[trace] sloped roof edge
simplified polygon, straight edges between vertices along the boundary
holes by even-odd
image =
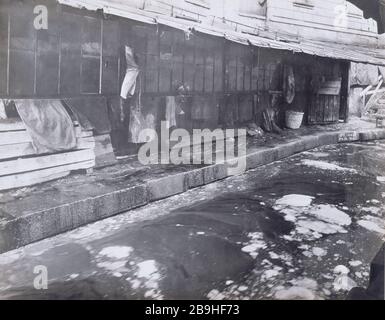
[[[223,29],[205,24],[167,16],[134,8],[121,2],[106,0],[57,0],[60,4],[80,9],[84,9],[94,11],[101,10],[105,13],[153,25],[156,24],[164,25],[187,32],[195,31],[201,33],[213,36],[221,37],[233,42],[258,47],[289,51],[296,53],[302,53],[322,57],[348,61],[385,66],[385,55],[379,49],[325,42],[319,42],[305,39],[299,42],[281,41],[258,36],[233,30]]]

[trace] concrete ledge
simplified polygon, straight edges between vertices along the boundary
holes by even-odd
[[[134,187],[131,187],[65,204],[19,216],[0,222],[0,253],[71,230],[76,228],[147,204],[151,202],[167,198],[184,192],[188,190],[215,182],[229,177],[228,169],[232,164],[217,164],[181,173],[171,174],[161,178],[154,178]],[[297,153],[318,147],[337,143],[385,139],[385,129],[371,129],[362,131],[327,132],[301,137],[296,140],[287,142],[270,149],[263,149],[254,151],[246,156],[247,171],[291,156]]]
[[[52,236],[71,230],[89,223],[94,222],[113,215],[148,204],[147,190],[145,185],[141,185],[96,197],[90,198],[41,211],[32,213],[10,221],[5,224],[0,230],[0,252],[7,251]]]
[[[381,129],[378,129],[374,130],[367,130],[369,131],[362,132],[359,134],[359,138],[361,141],[365,141],[378,140],[385,139],[385,130]]]
[[[324,133],[318,136],[319,144],[319,146],[337,144],[339,141],[339,134],[335,132],[331,132],[329,133]]]
[[[310,150],[316,148],[320,146],[319,144],[319,140],[317,135],[314,136],[304,137],[300,140],[303,142],[304,148],[300,151],[305,151]]]
[[[193,170],[186,173],[186,177],[185,177],[188,188],[191,189],[199,187],[204,185],[204,177],[203,170],[201,169],[196,169],[198,170]]]
[[[179,174],[167,176],[160,179],[148,181],[147,184],[148,195],[149,201],[156,201],[182,193],[188,190],[186,175],[187,174],[183,173]]]
[[[208,184],[217,181],[222,180],[228,177],[227,166],[224,164],[216,164],[211,166],[203,168],[203,174],[204,184]]]
[[[270,149],[266,149],[256,152],[247,155],[246,158],[247,163],[246,167],[248,171],[249,170],[256,168],[260,166],[265,165],[278,160],[278,148],[274,148]]]
[[[299,152],[300,147],[300,143],[299,143],[296,141],[292,142],[289,142],[289,143],[278,146],[275,148],[277,151],[277,160],[281,160],[291,156],[296,153]]]
[[[228,177],[227,168],[226,164],[217,164],[186,172],[185,175],[185,185],[187,189],[191,189],[205,185],[217,181],[224,179]]]
[[[356,142],[360,140],[360,133],[356,131],[352,131],[348,132],[344,132],[339,134],[338,137],[338,142],[341,143]]]

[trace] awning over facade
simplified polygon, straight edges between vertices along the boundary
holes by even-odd
[[[77,8],[95,11],[100,10],[107,14],[113,15],[154,25],[155,24],[163,25],[187,32],[196,32],[212,36],[222,37],[227,40],[245,45],[250,45],[258,47],[289,51],[296,53],[302,53],[320,57],[384,66],[385,66],[385,50],[360,46],[350,45],[328,42],[322,42],[303,39],[298,40],[294,39],[276,40],[276,36],[273,32],[268,37],[264,37],[220,27],[173,17],[143,10],[134,8],[120,0],[57,0],[60,4]]]
[[[156,20],[145,12],[144,10],[135,10],[131,7],[124,3],[124,1],[96,0],[57,0],[58,3],[71,7],[93,11],[102,10],[105,14],[109,14],[141,22],[151,24],[156,24]]]

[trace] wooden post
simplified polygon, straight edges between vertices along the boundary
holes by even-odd
[[[239,52],[236,53],[235,61],[236,63],[235,74],[236,72],[235,77],[235,91],[237,91],[238,87],[238,73],[239,65],[238,61],[239,63],[239,58],[238,54]],[[231,42],[230,44],[230,48],[232,46]],[[238,51],[238,47],[237,50]]]
[[[192,91],[195,92],[196,90],[196,82],[195,84],[196,76],[196,55],[197,45],[196,41],[197,37],[195,35],[192,39],[193,43],[193,61],[194,71],[193,82],[193,86]]]
[[[223,40],[222,49],[222,87],[222,92],[225,93],[226,93],[227,90],[226,85],[226,78],[227,60],[226,55],[227,47],[227,43],[226,39]]]
[[[9,82],[10,78],[10,30],[11,18],[9,12],[7,12],[7,20],[8,18],[7,25],[7,62],[6,87],[6,91],[7,95],[10,95],[10,86]]]
[[[100,22],[100,51],[99,64],[100,62],[99,69],[99,94],[102,94],[102,88],[103,70],[103,55],[104,37],[104,19],[102,15]]]
[[[184,34],[183,41],[183,49],[182,53],[183,51],[182,58],[182,82],[184,86],[185,83],[185,58],[186,42],[186,37]]]
[[[118,51],[118,59],[117,82],[117,88],[118,96],[120,96],[121,85],[123,81],[122,79],[121,72],[121,63],[122,65],[121,51],[120,53],[122,46],[122,24],[119,20],[118,22],[118,44],[119,42]]]
[[[147,31],[146,33],[145,42],[146,40],[145,48],[145,52],[144,56],[145,56],[144,64],[142,73],[143,77],[143,92],[147,92],[147,74],[148,56],[148,48],[149,36]]]
[[[204,48],[203,61],[203,77],[202,92],[205,92],[206,90],[206,69],[207,65],[206,67],[207,61],[207,53],[206,48]],[[208,40],[204,39],[204,43]]]
[[[215,83],[216,67],[216,54],[214,53],[212,53],[213,63],[212,80],[212,92],[215,96]]]
[[[342,63],[342,82],[341,93],[342,91],[341,98],[341,106],[343,109],[343,115],[344,119],[343,119],[345,123],[348,123],[349,119],[349,108],[350,88],[350,62],[344,62],[346,63]]]
[[[58,41],[58,78],[57,89],[58,95],[61,95],[61,74],[62,56],[62,33],[61,28],[59,28]],[[60,5],[59,7],[59,11],[60,10],[58,15],[60,20],[63,21],[63,17]]]
[[[157,45],[158,53],[157,51],[158,56],[158,60],[157,77],[157,91],[159,94],[160,90],[160,79],[161,61],[161,49],[160,51],[161,31],[159,30],[159,26],[157,26]]]
[[[170,72],[170,77],[169,81],[170,81],[169,87],[170,89],[169,91],[172,93],[174,90],[173,86],[174,72],[174,62],[173,51],[176,35],[175,36],[175,31],[169,31],[172,32],[171,42],[170,47],[171,45],[171,50],[172,56],[169,62],[168,61],[168,65]]]
[[[34,31],[34,38],[35,36],[34,43],[34,86],[33,91],[35,96],[37,93],[37,72],[38,54],[38,32],[35,28]]]

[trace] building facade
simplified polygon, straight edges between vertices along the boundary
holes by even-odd
[[[16,100],[16,107],[27,99],[38,109],[35,100],[60,100],[75,123],[96,138],[101,135],[104,139],[94,147],[96,159],[112,153],[110,135],[116,151],[129,140],[126,152],[135,153],[142,142],[137,133],[146,128],[160,130],[160,122],[166,120],[174,127],[188,130],[244,127],[251,122],[261,125],[265,108],[274,108],[282,114],[289,109],[306,113],[304,124],[333,123],[347,119],[348,107],[350,61],[379,63],[383,60],[366,56],[367,49],[358,50],[365,45],[375,46],[378,39],[375,21],[363,19],[362,14],[344,1],[266,0],[219,1],[199,0],[172,1],[156,0],[35,0],[20,2],[3,0],[0,5],[0,98],[7,102]],[[127,57],[127,47],[133,52],[131,64],[139,71],[133,96],[123,102],[120,93],[129,68]],[[36,29],[34,23],[37,15],[35,9],[39,4],[48,7],[48,28]],[[294,99],[289,105],[284,98],[288,76],[295,87]],[[25,148],[20,149],[21,154],[13,154],[3,160],[33,155],[35,150],[24,140]],[[348,8],[351,12],[344,16],[344,24],[336,22],[339,12],[326,9],[326,2],[333,8]],[[75,150],[83,150],[85,141],[79,138]],[[0,147],[7,148],[8,143],[4,139],[0,139]],[[16,115],[8,110],[3,121]],[[12,127],[12,118],[6,128]],[[0,135],[8,138],[9,132]],[[341,47],[341,42],[350,47]],[[89,138],[82,133],[80,138]],[[92,159],[87,158],[87,167]]]
[[[176,0],[129,0],[124,3],[130,3],[133,7],[167,15],[178,14],[178,9],[182,16],[200,20],[207,24],[218,23],[225,21],[229,24],[236,22],[252,28],[296,36],[319,40],[363,44],[376,44],[378,39],[378,31],[377,22],[372,19],[365,19],[362,11],[350,2],[345,0],[290,0],[284,1],[278,0]]]

